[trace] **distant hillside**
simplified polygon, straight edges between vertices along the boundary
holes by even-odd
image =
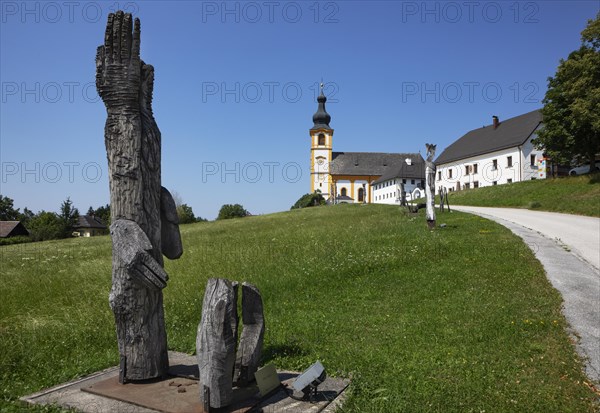
[[[600,174],[587,175],[541,180],[528,181],[454,192],[450,192],[450,205],[461,205],[478,206],[523,208],[590,216],[600,217]]]

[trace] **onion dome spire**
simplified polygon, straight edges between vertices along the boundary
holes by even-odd
[[[324,85],[322,82],[320,85],[320,94],[317,99],[318,104],[318,108],[317,112],[313,116],[314,127],[310,129],[324,129],[331,130],[329,123],[331,120],[331,116],[327,112],[325,108],[325,104],[327,99],[324,93]]]

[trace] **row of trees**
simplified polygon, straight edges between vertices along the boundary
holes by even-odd
[[[69,197],[61,204],[59,214],[43,210],[35,214],[25,206],[23,212],[14,207],[14,200],[8,197],[0,195],[0,221],[21,221],[30,232],[30,239],[37,241],[70,237],[79,220],[79,211],[74,206]],[[206,222],[207,220],[200,217],[196,217],[191,206],[181,203],[181,199],[178,194],[174,195],[180,224],[186,224],[196,222]],[[221,207],[218,216],[218,220],[249,216],[250,214],[241,204],[226,204]],[[87,215],[95,216],[108,226],[111,221],[110,204],[95,209],[90,206],[87,211]]]
[[[71,236],[73,229],[78,224],[79,213],[78,209],[74,207],[72,202],[69,197],[61,204],[59,213],[44,211],[43,210],[36,214],[25,207],[22,213],[18,208],[14,208],[14,201],[9,197],[0,195],[0,220],[5,221],[21,221],[29,231],[31,239],[36,241],[43,240],[65,238]]]

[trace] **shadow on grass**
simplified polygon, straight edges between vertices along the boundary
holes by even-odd
[[[588,184],[596,184],[600,183],[600,173],[595,173],[591,175],[590,176],[590,180],[589,178]]]

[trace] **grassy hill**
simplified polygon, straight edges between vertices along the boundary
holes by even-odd
[[[191,224],[181,227],[185,251],[181,260],[166,262],[170,280],[165,292],[166,318],[170,349],[193,353],[206,280],[212,276],[256,283],[263,295],[267,328],[263,360],[283,369],[302,370],[318,359],[324,364],[330,375],[352,376],[351,394],[344,412],[594,412],[599,400],[587,384],[560,311],[561,297],[546,280],[542,267],[522,241],[501,226],[472,215],[456,213],[437,216],[447,227],[428,232],[423,215],[404,215],[397,207],[378,205],[339,205],[210,223]],[[108,306],[111,272],[109,237],[96,237],[1,247],[0,318],[0,411],[21,411],[18,397],[119,363],[112,314]]]
[[[450,204],[462,205],[524,208],[591,216],[600,217],[600,174],[588,175],[519,182],[515,183],[454,192],[450,193]]]

